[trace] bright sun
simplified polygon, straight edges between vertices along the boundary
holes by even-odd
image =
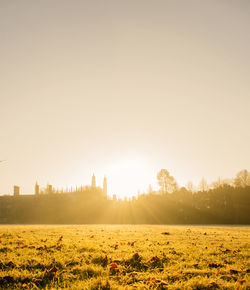
[[[108,179],[108,192],[111,197],[114,193],[120,198],[125,199],[123,198],[128,197],[137,196],[138,190],[143,191],[147,191],[149,184],[153,184],[154,180],[153,172],[148,163],[143,160],[136,158],[132,158],[130,159],[126,159],[114,162],[108,167],[106,172]]]

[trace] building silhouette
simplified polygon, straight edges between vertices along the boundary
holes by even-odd
[[[47,194],[52,194],[53,192],[53,187],[50,183],[49,185],[48,183],[47,187],[46,191],[47,189]]]
[[[103,186],[102,188],[97,186],[96,183],[96,179],[94,173],[92,176],[91,182],[91,186],[86,185],[86,186],[80,185],[82,186],[75,186],[75,188],[71,187],[66,187],[65,189],[61,188],[61,189],[54,188],[51,184],[46,184],[48,185],[44,188],[40,187],[40,186],[36,180],[36,182],[34,188],[34,194],[32,195],[39,196],[37,195],[56,194],[66,194],[79,193],[83,193],[87,191],[100,192],[106,197],[107,197],[107,179],[105,175],[103,181]],[[16,185],[13,188],[13,196],[18,196],[23,197],[28,195],[29,196],[33,196],[30,194],[24,194],[20,195],[20,187]]]
[[[20,194],[20,187],[15,185],[14,188],[14,196],[19,196]]]
[[[69,221],[74,222],[92,222],[92,218],[93,218],[106,207],[106,205],[110,200],[107,195],[107,178],[104,176],[103,183],[103,187],[97,186],[95,176],[93,173],[90,185],[84,185],[64,188],[66,189],[59,189],[54,187],[48,183],[45,187],[41,187],[36,181],[33,194],[20,194],[20,187],[16,185],[14,186],[12,195],[6,195],[0,196],[0,223],[58,223],[56,222],[65,223]],[[91,214],[88,213],[91,208]]]
[[[96,181],[94,173],[92,176],[92,180],[91,187],[94,188],[96,187]]]
[[[35,195],[39,195],[39,191],[40,189],[38,184],[36,181],[35,188]]]
[[[107,195],[107,180],[106,176],[104,176],[103,185],[103,192],[106,197]]]

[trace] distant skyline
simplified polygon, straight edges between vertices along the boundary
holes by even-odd
[[[63,187],[90,184],[92,173],[96,175],[96,184],[102,186],[103,176],[107,175],[108,193],[120,196],[130,196],[147,189],[149,184],[157,188],[156,176],[159,169],[166,168],[181,186],[192,180],[197,185],[203,176],[210,182],[220,177],[231,178],[242,169],[250,169],[250,40],[249,32],[250,22],[250,2],[245,0],[233,1],[164,0],[152,1],[145,0],[129,1],[64,0],[8,1],[0,0],[0,160],[8,160],[0,163],[0,194],[13,193],[13,185],[19,185],[22,193],[33,193],[36,180],[42,187],[49,183],[59,188]]]

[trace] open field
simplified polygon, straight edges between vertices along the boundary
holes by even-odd
[[[250,228],[246,227],[156,226],[130,226],[82,225],[78,226],[0,226],[0,289],[38,289],[42,288],[51,289],[65,288],[72,289],[250,289],[250,281],[249,277],[250,269],[249,257],[250,251]]]

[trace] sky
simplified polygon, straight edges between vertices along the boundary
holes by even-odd
[[[19,185],[22,193],[33,193],[36,180],[44,188],[48,182],[56,187],[76,186],[90,184],[92,173],[96,175],[97,185],[102,186],[103,176],[107,176],[109,195],[116,194],[121,197],[134,195],[147,189],[150,183],[157,190],[156,174],[161,169],[165,167],[181,186],[192,180],[197,185],[203,176],[210,182],[220,177],[224,178],[233,177],[242,169],[249,169],[250,159],[250,2],[246,0],[233,1],[229,0],[181,0],[159,0],[155,1],[141,0],[108,0],[104,1],[90,0],[0,0],[0,160],[8,160],[0,164],[0,194],[12,194],[14,185]]]

